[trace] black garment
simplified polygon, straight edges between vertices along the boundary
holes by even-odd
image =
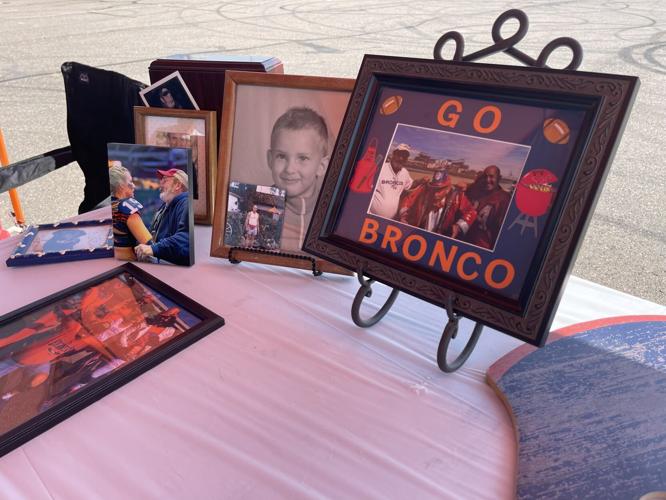
[[[133,112],[133,106],[142,104],[138,92],[147,86],[118,73],[88,66],[74,62],[65,62],[61,68],[64,79],[67,105],[67,129],[74,160],[77,161],[85,176],[84,200],[79,207],[79,214],[88,211],[110,195],[108,168],[107,142],[135,143]]]

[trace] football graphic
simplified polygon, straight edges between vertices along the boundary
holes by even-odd
[[[566,144],[569,142],[570,132],[568,125],[563,120],[559,119],[549,118],[544,121],[543,132],[546,139],[553,144]]]
[[[390,115],[394,113],[399,109],[401,105],[403,100],[401,96],[391,96],[384,100],[381,106],[380,110],[380,114],[386,116]]]

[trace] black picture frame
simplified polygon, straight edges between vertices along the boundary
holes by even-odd
[[[29,226],[18,245],[6,261],[8,267],[42,264],[113,257],[113,242],[112,219],[67,222]],[[81,238],[86,237],[89,241],[92,232],[105,232],[97,244],[82,246]],[[53,232],[49,240],[41,241],[45,235]],[[59,240],[53,237],[58,235],[65,236]],[[34,249],[36,245],[40,246],[38,250]]]
[[[127,263],[4,315],[0,319],[0,380],[3,396],[0,406],[0,457],[130,381],[223,325],[223,318],[133,264]],[[17,399],[16,406],[10,406]]]
[[[455,312],[534,345],[543,345],[566,280],[611,163],[639,85],[637,77],[545,69],[365,55],[304,244],[304,250],[444,308],[451,297]],[[486,208],[491,192],[503,200],[503,209]],[[462,210],[464,197],[471,204],[474,212]],[[431,219],[413,214],[436,213],[435,208],[441,211]],[[503,167],[514,180],[501,177]],[[387,191],[395,185],[399,195]],[[390,161],[377,163],[379,155]]]

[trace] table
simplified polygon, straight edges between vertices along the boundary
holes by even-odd
[[[359,284],[355,278],[333,275],[314,277],[306,271],[246,263],[237,265],[209,257],[210,227],[195,227],[196,265],[192,268],[139,264],[142,268],[226,318],[226,325],[119,389],[0,459],[0,498],[57,498],[394,498],[512,498],[514,489],[516,443],[510,416],[484,379],[487,367],[521,342],[487,328],[467,363],[455,374],[440,373],[434,358],[445,321],[445,311],[402,293],[389,314],[377,326],[363,330],[352,323],[349,310]],[[119,265],[113,258],[0,270],[0,315]],[[602,317],[630,314],[666,314],[666,308],[574,277],[568,282],[553,328]],[[450,357],[462,349],[473,324],[463,319],[460,334],[452,343]],[[0,241],[0,258],[4,263],[19,238]],[[381,305],[389,290],[377,285],[369,304]]]

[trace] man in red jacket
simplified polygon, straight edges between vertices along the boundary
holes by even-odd
[[[439,168],[434,172],[430,181],[419,183],[402,198],[398,212],[398,217],[401,222],[452,238],[458,238],[465,234],[476,219],[476,211],[461,189],[453,187],[446,168]]]

